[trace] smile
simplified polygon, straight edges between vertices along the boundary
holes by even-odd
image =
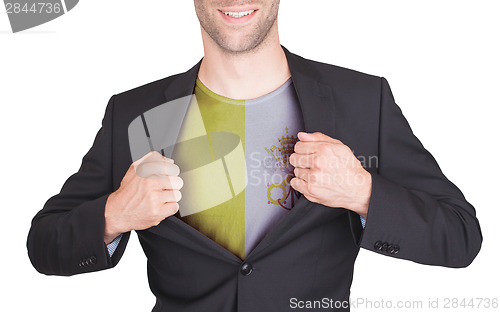
[[[220,11],[223,13],[228,16],[235,18],[240,18],[251,14],[257,10],[247,10],[249,11],[235,12],[228,12]]]

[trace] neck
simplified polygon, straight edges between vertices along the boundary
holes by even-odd
[[[229,98],[245,100],[256,98],[271,92],[281,86],[291,75],[288,66],[286,56],[280,45],[278,36],[277,27],[272,27],[274,28],[260,45],[253,50],[243,53],[229,53],[221,48],[202,30],[202,35],[205,54],[198,73],[198,77],[207,88],[218,94]]]

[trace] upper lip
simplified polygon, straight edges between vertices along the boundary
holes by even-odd
[[[230,7],[220,8],[219,11],[224,12],[243,12],[247,11],[258,10],[258,8],[250,6],[242,6],[238,7]]]

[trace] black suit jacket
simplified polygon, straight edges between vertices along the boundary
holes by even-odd
[[[372,191],[366,226],[363,230],[358,215],[343,208],[334,208],[310,202],[302,195],[292,209],[243,261],[175,216],[168,217],[156,227],[136,232],[148,260],[148,274],[151,290],[158,299],[153,311],[289,311],[291,298],[302,300],[348,300],[354,263],[360,247],[385,255],[424,264],[457,267],[469,266],[479,251],[482,240],[481,230],[472,205],[468,203],[458,188],[444,176],[435,160],[414,135],[394,100],[387,79],[305,59],[284,48],[301,107],[306,131],[318,131],[340,140],[351,148],[372,175]],[[108,195],[117,189],[132,161],[127,132],[128,126],[137,116],[161,104],[192,93],[201,61],[188,71],[112,96],[107,106],[101,127],[78,172],[69,177],[58,194],[50,198],[33,219],[27,242],[28,252],[33,265],[39,272],[50,275],[71,275],[112,268],[118,263],[124,252],[130,233],[125,233],[113,257],[109,257],[103,238],[105,205]]]

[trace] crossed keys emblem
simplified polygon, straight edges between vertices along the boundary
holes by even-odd
[[[298,139],[292,135],[284,135],[280,138],[278,138],[279,144],[279,148],[273,145],[269,148],[265,147],[266,152],[274,158],[276,166],[282,171],[288,174],[281,182],[270,184],[268,184],[267,194],[268,204],[278,205],[287,210],[291,210],[291,208],[286,207],[287,199],[290,198],[291,202],[291,207],[293,207],[294,201],[294,197],[298,198],[296,192],[289,184],[290,180],[294,177],[293,170],[290,174],[289,156],[293,153],[294,146]],[[274,189],[278,189],[282,192],[276,192],[282,196],[274,199],[273,197]],[[288,133],[288,128],[286,127],[286,133]]]

